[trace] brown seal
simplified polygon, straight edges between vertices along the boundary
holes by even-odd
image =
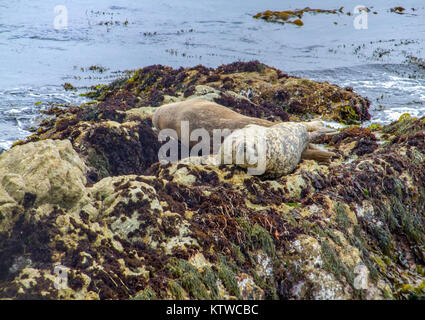
[[[237,129],[241,129],[250,124],[254,124],[267,127],[274,125],[275,123],[262,119],[245,116],[238,113],[226,107],[210,101],[202,99],[190,99],[190,100],[162,105],[154,114],[152,120],[154,126],[160,130],[167,129],[174,129],[177,133],[180,141],[182,137],[182,130],[181,125],[183,121],[187,121],[189,125],[189,133],[196,129],[204,128],[212,138],[214,129],[229,129],[231,132]],[[197,143],[196,141],[190,141],[190,147]]]

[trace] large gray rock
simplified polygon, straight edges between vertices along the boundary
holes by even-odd
[[[69,140],[45,140],[18,146],[0,155],[0,194],[2,194],[2,188],[7,194],[1,196],[3,203],[14,201],[26,208],[33,206],[38,206],[45,203],[56,204],[64,208],[69,208],[75,205],[81,198],[85,191],[86,178],[85,175],[87,170],[85,165],[74,150]]]

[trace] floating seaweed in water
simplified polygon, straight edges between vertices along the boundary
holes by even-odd
[[[398,7],[391,8],[390,11],[391,12],[399,14],[404,14],[405,8],[400,6],[396,6]]]
[[[268,10],[263,12],[258,13],[252,17],[259,19],[263,19],[269,22],[275,22],[284,24],[289,23],[294,24],[298,26],[303,26],[304,24],[301,19],[304,13],[310,13],[314,14],[321,13],[334,14],[343,13],[343,6],[339,9],[328,10],[320,9],[312,9],[309,7],[302,9],[293,10],[277,11],[272,11]]]

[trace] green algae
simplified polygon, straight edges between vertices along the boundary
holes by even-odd
[[[194,272],[189,272],[191,273],[187,273],[183,274],[179,281],[179,283],[181,283],[182,288],[184,288],[190,295],[192,297],[195,299],[203,300],[211,298],[207,291],[205,285],[203,284],[202,277]]]
[[[425,280],[423,280],[419,285],[405,284],[401,287],[400,292],[401,294],[405,295],[407,299],[412,300],[424,300],[425,298]]]
[[[148,286],[132,298],[132,300],[153,300],[157,299],[157,296],[155,292],[152,288]]]
[[[169,282],[169,288],[173,297],[178,300],[183,300],[184,296],[183,294],[184,290],[180,284],[179,281],[175,281],[173,280]]]
[[[209,291],[210,297],[210,299],[219,299],[219,294],[217,284],[217,275],[210,267],[206,267],[203,272],[202,275],[203,282],[206,287]]]
[[[383,126],[379,123],[372,123],[368,128],[373,131],[381,130]]]
[[[382,131],[385,133],[388,133],[395,136],[409,134],[417,133],[418,132],[423,131],[424,125],[423,119],[422,121],[412,117],[409,113],[404,113],[399,117],[398,121],[396,121],[387,126],[384,127]]]
[[[204,279],[197,269],[187,261],[182,259],[179,259],[172,257],[167,265],[170,273],[173,277],[177,277],[177,280],[171,281],[169,285],[172,292],[176,299],[181,299],[183,294],[181,289],[184,289],[192,298],[197,299],[210,299],[211,297],[207,290],[207,287],[204,283]],[[211,285],[210,283],[207,284]]]
[[[268,231],[267,231],[262,227],[257,224],[256,224],[248,231],[250,242],[253,247],[262,249],[265,253],[273,259],[276,257],[276,251],[274,242],[272,237]]]
[[[231,295],[235,296],[239,299],[241,299],[241,295],[238,287],[235,273],[226,264],[220,263],[221,264],[217,267],[218,271],[218,276],[219,278],[222,282],[224,286],[228,291]]]
[[[340,115],[340,122],[346,124],[358,124],[358,115],[355,109],[351,106],[347,106],[349,105],[340,107],[339,111]]]
[[[335,209],[336,215],[336,221],[338,225],[345,229],[349,228],[351,225],[351,221],[349,217],[345,208],[345,205],[337,201]]]
[[[237,285],[235,272],[233,272],[228,263],[221,262],[214,272],[211,267],[206,266],[201,272],[191,264],[185,260],[181,259],[171,258],[168,264],[169,271],[173,277],[177,277],[176,279],[169,282],[169,287],[173,295],[177,299],[182,299],[185,291],[194,299],[219,299],[219,290],[217,284],[217,280],[220,279],[225,287],[230,293],[240,297]]]
[[[368,245],[366,235],[362,230],[361,225],[354,225],[352,235],[349,235],[349,239],[350,243],[359,249],[361,253],[362,260],[368,269],[370,278],[375,284],[379,279],[380,275],[375,263],[370,256],[367,249]]]
[[[92,86],[90,89],[92,90],[85,93],[81,93],[80,96],[85,97],[96,100],[97,99],[101,100],[104,96],[105,90],[106,88],[107,90],[108,86],[103,84],[98,84],[100,85]]]
[[[231,247],[233,255],[235,258],[236,262],[242,265],[246,262],[246,259],[244,255],[241,251],[241,250],[240,246],[238,246],[233,243],[232,242]]]
[[[252,272],[255,284],[259,286],[260,288],[264,290],[266,300],[267,299],[274,300],[278,300],[279,298],[275,284],[273,279],[261,277],[258,274],[255,270],[250,271]]]
[[[392,241],[391,234],[387,229],[387,228],[379,226],[380,225],[371,225],[370,228],[373,235],[377,241],[377,243],[379,247],[385,255],[392,256],[393,254],[393,249],[394,249]]]
[[[249,247],[253,250],[260,249],[268,255],[273,259],[276,257],[276,251],[273,239],[269,232],[259,225],[255,223],[252,227],[247,219],[241,218],[237,218],[238,222],[241,227],[247,232],[247,243]]]
[[[298,203],[287,203],[285,204],[291,207],[298,207],[296,208],[302,207],[302,204]]]
[[[335,275],[338,280],[340,280],[344,277],[349,284],[353,287],[354,279],[354,272],[347,267],[341,260],[338,255],[336,251],[330,244],[326,239],[321,242],[321,253],[324,265],[324,269],[330,272]]]
[[[102,177],[106,177],[110,176],[111,167],[110,166],[108,159],[105,155],[98,152],[92,149],[90,149],[86,152],[88,152],[88,156],[87,160],[89,165],[97,169]]]

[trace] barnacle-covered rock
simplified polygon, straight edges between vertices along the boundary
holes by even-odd
[[[148,114],[160,104],[202,95],[206,99],[217,100],[242,113],[272,120],[285,120],[323,113],[324,117],[343,117],[336,110],[350,101],[358,107],[356,120],[364,120],[368,105],[367,100],[351,92],[334,86],[291,77],[258,63],[234,63],[214,70],[201,67],[174,70],[168,67],[154,66],[139,70],[132,77],[98,89],[97,96],[100,101],[78,107],[51,109],[36,134],[0,155],[0,298],[25,299],[380,299],[424,298],[425,271],[425,118],[417,119],[405,116],[392,124],[371,129],[354,126],[318,141],[335,154],[329,165],[303,159],[291,172],[276,178],[253,176],[246,169],[230,164],[192,162],[184,159],[174,164],[160,164],[157,159],[159,143]],[[304,97],[297,112],[284,102],[298,99],[302,91]]]

